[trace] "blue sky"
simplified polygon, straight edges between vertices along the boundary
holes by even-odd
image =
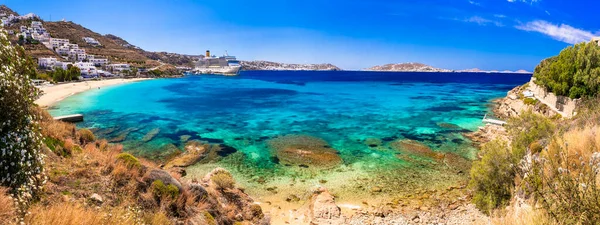
[[[589,39],[600,32],[600,1],[588,0],[407,0],[400,1],[378,0],[314,0],[292,1],[211,0],[207,1],[175,0],[123,0],[81,1],[54,0],[50,1],[22,0],[0,0],[0,4],[4,4],[21,14],[33,12],[45,19],[73,21],[101,34],[114,34],[146,50],[174,52],[188,54],[201,54],[208,49],[217,54],[222,54],[225,50],[243,60],[266,60],[291,63],[332,63],[346,69],[360,69],[387,63],[420,62],[437,67],[452,69],[478,68],[488,70],[511,70],[524,69],[532,71],[541,59],[557,54],[564,47]]]

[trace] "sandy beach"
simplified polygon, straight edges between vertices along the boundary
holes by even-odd
[[[88,90],[100,88],[108,86],[120,84],[140,81],[144,80],[148,80],[150,78],[136,78],[132,79],[116,79],[93,81],[88,81],[73,83],[68,83],[39,87],[43,94],[35,103],[42,107],[48,107],[72,95],[83,92]]]

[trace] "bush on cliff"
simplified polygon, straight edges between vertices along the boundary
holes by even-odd
[[[18,203],[25,203],[34,198],[41,189],[41,185],[45,179],[43,172],[43,155],[41,151],[42,145],[42,137],[36,116],[34,101],[38,96],[39,92],[29,77],[36,77],[35,66],[30,59],[28,60],[22,47],[11,47],[4,29],[0,29],[0,66],[0,100],[0,145],[0,185],[11,188],[11,192],[18,198]]]
[[[511,198],[514,187],[515,170],[513,168],[513,159],[507,143],[499,140],[494,140],[484,145],[482,149],[482,159],[474,162],[470,174],[470,181],[469,186],[473,193],[473,201],[479,209],[488,214],[498,207],[508,205]]]
[[[596,125],[578,129],[573,129],[562,135],[557,135],[546,149],[522,165],[528,190],[532,192],[538,202],[558,224],[597,224],[600,219],[600,187],[598,180],[600,173],[600,128]]]
[[[561,51],[559,55],[544,60],[535,68],[534,75],[536,79],[536,83],[546,88],[557,95],[566,96],[573,98],[577,98],[589,96],[597,96],[600,90],[600,82],[597,81],[600,79],[600,47],[594,42],[588,43],[581,43],[574,46],[570,46]]]

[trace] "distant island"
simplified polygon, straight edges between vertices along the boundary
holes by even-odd
[[[530,74],[531,72],[524,70],[511,71],[507,70],[502,71],[494,70],[490,71],[482,70],[477,68],[461,70],[454,70],[438,68],[428,65],[421,63],[413,62],[408,63],[388,64],[373,67],[365,69],[365,71],[378,71],[401,72],[465,72],[488,73],[515,73]]]
[[[274,62],[266,61],[239,61],[242,66],[242,70],[272,70],[295,71],[340,71],[341,69],[335,65],[329,64],[291,64]]]

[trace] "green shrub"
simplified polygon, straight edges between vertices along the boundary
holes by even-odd
[[[167,199],[173,200],[177,198],[179,195],[179,190],[176,185],[170,184],[166,185],[160,180],[155,180],[151,185],[151,191],[154,197],[160,201]]]
[[[84,145],[88,143],[94,142],[96,139],[95,134],[94,136],[93,132],[88,129],[81,129],[78,131],[80,139],[80,143]]]
[[[507,143],[503,141],[495,140],[485,144],[482,149],[482,156],[481,160],[475,161],[471,169],[469,186],[473,193],[473,201],[477,207],[482,211],[489,214],[495,209],[508,204],[512,196],[512,191],[514,187],[515,170],[513,169],[514,161]]]
[[[117,155],[117,161],[118,161],[124,164],[130,169],[136,168],[139,169],[141,168],[141,164],[139,160],[135,157],[132,155],[128,153],[119,153],[121,154]]]
[[[600,47],[594,42],[582,43],[563,49],[558,56],[549,58],[543,61],[536,67],[534,72],[535,82],[557,95],[566,96],[573,98],[578,98],[588,96],[596,96],[600,90],[600,83],[596,81],[600,78]]]
[[[549,119],[543,116],[534,113],[529,111],[523,113],[518,117],[510,118],[507,128],[512,142],[512,153],[514,160],[518,162],[527,153],[527,149],[533,142],[549,138],[556,130],[556,125]]]
[[[39,95],[39,91],[30,79],[37,76],[33,60],[25,54],[24,48],[17,46],[11,46],[4,28],[0,28],[0,66],[0,119],[0,169],[0,185],[9,187],[13,194],[17,194],[18,202],[23,206],[36,197],[40,190],[45,179],[43,175],[43,154],[41,150],[43,138],[40,131],[34,101]]]
[[[234,188],[235,184],[235,180],[234,180],[232,175],[228,172],[223,170],[220,170],[211,176],[211,180],[216,186],[216,188],[221,190]]]
[[[522,101],[527,105],[536,105],[538,102],[538,100],[534,98],[526,98]]]

